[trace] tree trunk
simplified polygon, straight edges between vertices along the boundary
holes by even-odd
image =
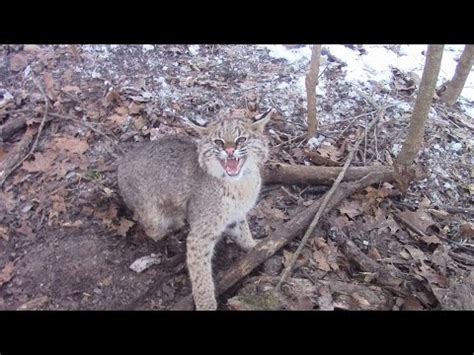
[[[458,63],[456,67],[454,75],[451,81],[446,83],[446,89],[441,95],[441,100],[450,106],[454,105],[461,93],[474,63],[474,45],[466,45],[462,53]]]
[[[444,45],[429,45],[427,50],[425,64],[419,89],[413,113],[410,121],[409,132],[395,163],[396,166],[409,166],[415,159],[423,142],[425,129],[425,125],[432,102],[433,97],[440,68]]]
[[[308,139],[313,137],[316,133],[318,124],[316,114],[316,87],[318,83],[319,69],[320,63],[321,45],[312,45],[312,52],[310,66],[308,74],[306,75],[305,82],[307,97],[307,117],[308,131],[307,135]]]

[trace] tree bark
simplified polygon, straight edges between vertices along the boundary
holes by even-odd
[[[6,123],[1,126],[0,127],[0,146],[9,138],[14,134],[26,126],[27,122],[27,121],[26,117],[20,117],[13,119],[9,119]]]
[[[320,63],[321,45],[313,45],[309,71],[305,79],[305,84],[307,96],[307,117],[308,131],[307,135],[308,139],[314,137],[315,133],[316,134],[318,123],[316,115],[316,87],[318,83],[319,69]]]
[[[444,45],[429,45],[427,50],[425,64],[419,89],[413,113],[410,122],[408,135],[396,160],[395,165],[408,167],[413,162],[416,157],[423,142],[425,129],[425,125],[431,105],[436,86],[437,79],[439,74]]]
[[[452,79],[446,83],[446,89],[441,95],[441,100],[450,106],[454,105],[459,97],[462,91],[474,63],[474,45],[466,45],[462,53],[458,63],[456,67],[455,72]]]
[[[332,184],[342,169],[342,167],[309,166],[301,165],[294,165],[275,163],[277,164],[269,164],[264,166],[262,174],[264,184],[290,184],[327,185]],[[360,179],[370,173],[378,171],[386,172],[391,171],[390,169],[382,166],[374,166],[370,167],[349,167],[344,177],[344,181],[351,181]]]

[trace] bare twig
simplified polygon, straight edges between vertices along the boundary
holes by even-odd
[[[22,163],[32,155],[36,148],[40,136],[47,118],[49,106],[49,101],[43,88],[35,78],[32,72],[32,79],[35,84],[40,91],[43,97],[45,104],[45,108],[43,117],[41,122],[35,139],[28,153],[17,163],[13,167],[7,171],[3,171],[0,180],[0,186],[2,186],[5,181],[11,173],[15,171]]]
[[[316,134],[318,123],[316,115],[316,87],[318,83],[320,61],[321,45],[313,45],[309,71],[305,79],[305,83],[307,98],[307,113],[308,135],[308,139],[312,137]]]
[[[284,282],[292,270],[298,257],[301,253],[309,238],[313,232],[321,217],[327,205],[341,182],[352,160],[362,141],[362,136],[360,136],[352,148],[341,171],[335,181],[330,190],[326,193],[322,202],[313,220],[306,231],[295,253],[293,254],[289,264],[284,271],[275,289],[279,291],[283,282]],[[383,115],[386,109],[382,108],[376,118],[373,119],[371,123],[367,127],[367,129],[371,129]]]

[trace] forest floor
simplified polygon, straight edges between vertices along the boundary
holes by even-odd
[[[69,310],[168,309],[191,290],[185,262],[185,232],[178,233],[157,244],[145,236],[117,194],[116,159],[134,143],[172,134],[186,134],[183,117],[203,123],[226,115],[251,116],[273,107],[277,112],[266,130],[271,143],[270,162],[313,165],[315,154],[330,166],[342,166],[352,143],[378,111],[375,105],[388,106],[374,130],[369,131],[353,161],[352,166],[391,166],[405,138],[423,63],[411,72],[402,66],[385,70],[382,78],[362,62],[358,77],[363,83],[352,80],[354,59],[370,57],[370,46],[323,46],[318,97],[319,132],[309,142],[305,140],[306,97],[303,80],[308,68],[308,47],[224,46],[209,45],[64,46],[0,46],[0,125],[25,120],[28,125],[0,142],[0,166],[25,135],[37,136],[48,100],[48,114],[33,155],[9,176],[0,191],[0,309],[64,309]],[[474,309],[474,233],[472,201],[474,190],[472,101],[465,97],[450,109],[435,98],[427,125],[424,146],[415,164],[423,176],[402,195],[392,183],[373,186],[350,197],[322,219],[297,262],[296,268],[282,289],[282,309],[381,309],[385,310]],[[248,216],[255,239],[264,238],[327,191],[330,186],[264,185],[258,204]],[[219,299],[221,309],[251,309],[247,294],[274,286],[299,243],[298,237]],[[389,283],[379,284],[374,274],[363,270],[359,262],[342,250],[336,240],[342,237],[351,240],[366,257],[396,272]],[[222,273],[245,253],[225,240],[218,245],[214,261],[215,273]],[[151,255],[156,264],[139,273],[129,267],[138,259]],[[402,58],[400,46],[378,46],[394,58]],[[447,49],[449,60],[456,55]]]

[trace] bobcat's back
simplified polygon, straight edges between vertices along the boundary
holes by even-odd
[[[119,187],[126,204],[134,210],[143,204],[141,200],[145,199],[154,204],[178,208],[184,208],[187,201],[195,186],[196,178],[203,173],[199,168],[196,144],[188,139],[176,137],[167,137],[152,142],[148,142],[128,153],[119,165],[118,172]]]

